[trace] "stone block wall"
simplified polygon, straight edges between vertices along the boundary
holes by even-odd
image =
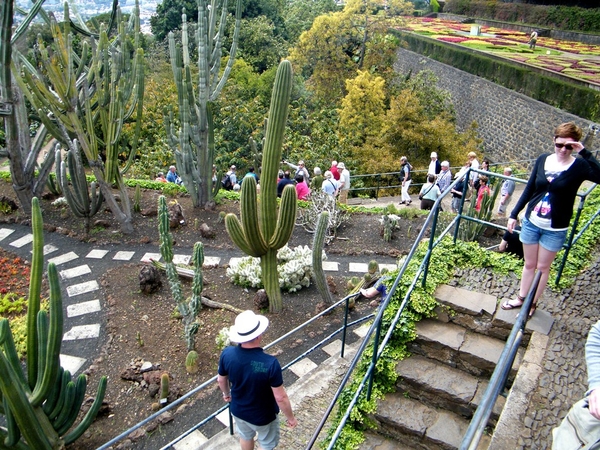
[[[523,161],[523,165],[527,166],[527,161],[537,158],[540,154],[553,151],[552,140],[555,126],[564,122],[573,121],[583,128],[585,134],[591,122],[503,87],[479,77],[470,74],[411,51],[400,48],[394,65],[395,71],[406,75],[411,69],[413,73],[429,69],[437,75],[439,87],[450,92],[455,107],[458,127],[461,131],[467,128],[472,122],[477,122],[479,135],[484,140],[484,156],[493,162],[516,161]],[[600,136],[597,136],[596,141],[590,150],[599,150]],[[462,164],[464,161],[450,161],[452,166]]]

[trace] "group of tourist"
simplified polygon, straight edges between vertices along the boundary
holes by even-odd
[[[332,161],[331,167],[322,174],[320,167],[314,167],[313,172],[314,176],[311,180],[310,174],[302,159],[295,165],[285,160],[282,162],[295,171],[293,179],[290,171],[286,171],[280,170],[277,188],[278,196],[281,196],[285,185],[295,183],[298,199],[303,200],[307,199],[312,190],[319,190],[337,199],[341,203],[347,203],[348,195],[350,188],[350,173],[343,162]]]
[[[182,180],[179,176],[176,171],[176,167],[174,165],[170,166],[166,176],[166,178],[163,172],[158,172],[157,176],[155,179],[155,181],[166,183],[168,182],[173,183],[180,185],[182,184]]]

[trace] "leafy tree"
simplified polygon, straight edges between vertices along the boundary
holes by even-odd
[[[366,71],[359,71],[357,77],[346,81],[347,94],[342,101],[342,106],[340,112],[339,139],[343,149],[351,153],[353,147],[361,146],[371,137],[378,135],[385,115],[385,80]]]
[[[440,115],[446,115],[448,119],[454,120],[455,114],[453,102],[449,91],[446,91],[437,87],[438,77],[430,70],[423,70],[414,75],[410,74],[399,83],[397,85],[400,90],[407,89],[414,93],[417,97],[425,115],[430,119],[432,119]]]
[[[196,0],[165,0],[156,6],[156,14],[152,15],[150,19],[151,31],[158,41],[163,41],[167,36],[169,32],[180,28],[182,11],[185,7],[186,14],[191,22],[197,22],[198,14]]]
[[[260,74],[269,68],[278,65],[280,60],[287,54],[287,42],[279,35],[277,35],[274,23],[263,14],[254,18],[244,19],[242,21],[240,32],[240,37],[239,56],[252,65],[255,70]]]
[[[295,44],[303,32],[310,29],[316,17],[332,12],[338,11],[339,9],[334,0],[290,0],[287,5],[284,12],[286,36],[289,42]]]
[[[360,36],[342,11],[320,16],[316,18],[311,29],[303,33],[300,37],[297,45],[291,52],[290,58],[296,66],[298,71],[307,79],[307,85],[323,102],[336,103],[345,95],[345,80],[352,77],[356,69],[356,65],[353,59],[360,44]]]

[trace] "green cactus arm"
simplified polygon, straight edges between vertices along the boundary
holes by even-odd
[[[247,177],[242,181],[241,196],[240,218],[248,244],[254,249],[254,253],[259,254],[263,254],[267,251],[268,246],[264,238],[259,225],[256,179],[253,177]]]
[[[31,448],[38,450],[51,450],[52,446],[37,418],[34,409],[28,400],[25,392],[19,383],[19,379],[11,368],[9,363],[2,352],[0,352],[0,390],[7,401],[9,408],[13,411],[19,411],[14,417],[23,436]]]
[[[284,189],[282,195],[277,223],[272,239],[269,243],[269,247],[278,249],[284,246],[289,240],[293,232],[295,224],[297,209],[297,196],[296,191],[293,185],[287,185]]]
[[[62,299],[56,266],[54,263],[49,263],[47,268],[50,287],[50,320],[47,347],[47,351],[46,366],[41,383],[36,384],[35,388],[31,396],[30,401],[33,406],[40,406],[47,397],[51,389],[58,373],[58,367],[60,367],[60,351],[62,339],[63,322]]]
[[[263,151],[263,166],[261,188],[261,226],[265,240],[270,241],[274,231],[276,223],[274,213],[277,209],[276,182],[281,158],[284,133],[288,112],[288,108],[292,86],[292,67],[289,61],[284,60],[280,64],[277,71],[271,99],[271,103],[265,136],[265,145]]]
[[[63,404],[63,406],[60,412],[55,419],[52,424],[55,430],[58,430],[66,421],[69,417],[70,413],[73,408],[75,399],[76,387],[75,382],[69,381],[67,384],[65,393],[64,394],[65,398]]]
[[[38,346],[38,378],[36,384],[36,386],[42,383],[43,375],[45,371],[47,356],[47,349],[46,344],[48,341],[48,314],[44,311],[39,311],[37,318]]]
[[[70,432],[64,436],[64,442],[66,446],[78,439],[87,429],[91,424],[99,411],[103,401],[106,390],[107,381],[107,377],[103,376],[100,380],[96,397],[92,405],[80,423]]]
[[[168,210],[165,196],[159,196],[158,209],[159,225],[160,247],[160,251],[165,263],[171,262],[173,257],[172,246],[172,236],[169,230]]]
[[[244,233],[244,230],[240,221],[235,215],[230,213],[226,215],[224,219],[227,231],[236,246],[245,253],[251,256],[256,257],[261,257],[262,253],[255,251],[254,247],[250,246],[248,241]]]
[[[60,413],[62,409],[66,396],[65,396],[67,385],[71,380],[71,373],[67,370],[63,370],[61,379],[59,380],[60,386],[54,385],[58,392],[58,398],[56,402],[54,407],[51,412],[47,414],[48,420],[54,420]]]
[[[6,447],[13,447],[19,442],[21,435],[19,428],[13,413],[8,403],[8,399],[4,396],[2,400],[3,405],[4,413],[6,424],[6,428],[7,434],[3,442]]]
[[[82,404],[85,398],[85,393],[87,386],[87,377],[81,373],[77,379],[75,383],[75,392],[73,404],[62,426],[55,428],[59,436],[62,436],[74,423],[79,413]]]
[[[64,369],[60,366],[56,379],[54,383],[54,387],[51,391],[48,397],[44,403],[42,408],[45,414],[49,416],[56,406],[60,398],[60,393],[62,385],[64,373]]]
[[[43,249],[44,245],[43,230],[43,224],[41,210],[38,199],[34,197],[32,200],[31,225],[34,238],[32,246],[33,251],[30,275],[27,321],[27,376],[30,388],[33,389],[37,380],[37,374],[38,364],[37,357],[38,353],[37,330],[37,314],[40,309],[40,299],[43,264]]]
[[[195,317],[201,308],[202,306],[201,299],[203,288],[203,274],[204,252],[204,248],[202,242],[196,242],[193,249],[193,257],[194,273],[192,287],[192,297],[190,303],[190,305]]]
[[[2,318],[0,321],[0,344],[4,349],[4,353],[10,365],[16,376],[18,376],[20,382],[24,389],[29,393],[29,387],[23,372],[14,341],[8,319]]]

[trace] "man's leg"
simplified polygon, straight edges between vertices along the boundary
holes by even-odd
[[[241,450],[253,450],[254,448],[254,440],[245,440],[241,438],[240,439]]]

